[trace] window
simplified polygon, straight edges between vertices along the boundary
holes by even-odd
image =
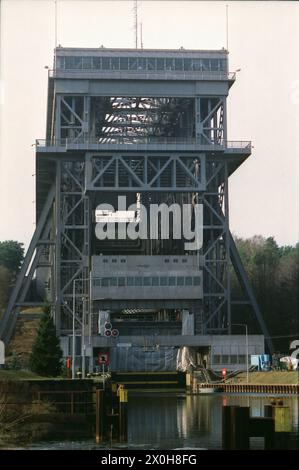
[[[158,286],[159,284],[159,278],[157,277],[153,277],[152,280],[152,286]]]
[[[112,263],[117,263],[117,259],[112,259]]]
[[[237,355],[231,355],[230,358],[230,363],[233,364],[237,364],[237,359],[238,359]]]
[[[151,277],[144,277],[143,280],[143,285],[146,286],[151,286]]]
[[[126,259],[121,259],[121,263],[126,263]]]
[[[218,59],[211,59],[210,64],[211,62],[211,70],[214,71],[218,71],[219,67],[219,64]]]
[[[125,285],[125,277],[119,277],[118,280],[118,286],[120,287],[124,287]]]
[[[185,285],[188,286],[192,286],[192,277],[185,277]]]
[[[177,285],[180,286],[184,286],[184,277],[177,277]]]
[[[187,263],[187,259],[182,259],[182,263]]]
[[[103,263],[108,263],[108,259],[103,259]]]
[[[102,287],[108,287],[109,285],[109,278],[102,278],[102,284],[101,282]]]
[[[238,364],[245,364],[246,360],[246,356],[244,355],[238,355]]]
[[[163,70],[165,69],[164,60],[163,58],[158,58],[157,61],[157,70]]]
[[[109,70],[111,68],[110,65],[110,57],[103,57],[102,60],[102,69],[107,70]],[[100,69],[100,66],[99,67]]]
[[[65,65],[65,58],[63,57],[57,57],[56,60],[56,65],[57,69],[64,69]]]
[[[197,276],[193,278],[193,285],[195,286],[199,286],[201,283],[201,278],[198,276]]]
[[[176,284],[176,278],[174,277],[169,277],[168,281],[169,279],[169,286],[175,286]]]
[[[165,259],[164,261],[165,263],[169,263],[169,259]]]
[[[192,62],[192,70],[197,71],[201,70],[201,68],[200,59],[193,59]]]
[[[68,69],[81,69],[82,67],[82,57],[72,56],[67,56],[69,57],[65,57],[65,68]]]
[[[173,259],[173,263],[178,263],[178,259]]]
[[[135,286],[142,286],[142,277],[135,277]]]
[[[146,70],[146,59],[144,58],[138,58],[138,70]]]
[[[174,60],[172,59],[166,59],[166,70],[173,70],[174,68]]]
[[[132,70],[137,70],[137,58],[129,58],[129,69]]]
[[[114,70],[119,70],[119,58],[117,57],[112,57],[111,60],[111,69]]]
[[[191,61],[191,59],[184,59],[184,69],[185,71],[189,71],[192,70]]]
[[[92,57],[83,57],[83,69],[91,69],[92,65]]]
[[[127,286],[130,287],[134,286],[134,277],[127,277]]]
[[[167,284],[167,277],[160,277],[160,286],[166,286]]]
[[[101,58],[99,57],[92,57],[92,64],[94,69],[101,69]]]
[[[177,70],[182,71],[183,69],[183,59],[175,59],[175,70]]]
[[[148,58],[147,61],[147,70],[152,71],[156,70],[155,69],[155,59],[153,58]]]
[[[213,363],[216,364],[220,364],[221,362],[221,355],[214,355],[213,358]]]
[[[228,364],[229,362],[229,355],[222,355],[222,361],[224,364]]]
[[[124,57],[121,57],[120,60],[120,69],[123,70],[128,70],[128,58]]]
[[[102,286],[101,285],[101,280],[100,278],[98,279],[94,279],[93,282],[93,286],[98,287]]]
[[[115,277],[111,277],[110,280],[110,286],[115,287],[117,286],[117,278]]]

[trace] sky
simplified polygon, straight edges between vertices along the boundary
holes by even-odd
[[[254,147],[251,155],[230,179],[229,189],[230,201],[230,226],[233,233],[244,238],[256,235],[273,236],[280,245],[295,244],[299,239],[299,151],[299,27],[299,3],[284,1],[277,2],[211,1],[163,1],[139,0],[138,5],[138,23],[142,22],[144,48],[220,49],[226,46],[226,5],[228,5],[228,36],[230,71],[240,69],[228,99],[228,140],[251,140]],[[47,66],[52,67],[55,42],[55,0],[1,0],[0,137],[0,240],[13,239],[28,244],[35,228],[35,149],[33,145],[36,138],[45,138],[47,94]],[[133,1],[75,0],[57,0],[57,42],[66,47],[135,47]]]

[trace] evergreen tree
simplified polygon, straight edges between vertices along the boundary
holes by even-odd
[[[33,346],[30,358],[30,369],[37,374],[44,376],[51,376],[56,377],[61,373],[62,363],[62,352],[59,344],[59,340],[57,337],[54,323],[50,313],[50,306],[46,305],[43,310],[43,312],[39,327],[37,332],[37,336]]]

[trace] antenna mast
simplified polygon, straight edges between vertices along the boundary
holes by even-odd
[[[134,22],[135,40],[135,48],[138,49],[138,0],[134,0]]]
[[[226,48],[228,52],[229,42],[229,32],[228,25],[229,13],[228,9],[229,7],[230,6],[226,5]]]

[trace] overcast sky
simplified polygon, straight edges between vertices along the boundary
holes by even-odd
[[[246,238],[258,234],[275,237],[279,244],[295,244],[298,240],[298,210],[299,188],[298,180],[299,72],[299,4],[295,2],[245,2],[159,1],[143,0],[139,2],[139,20],[143,25],[143,48],[167,48],[218,49],[226,46],[225,4],[229,4],[229,36],[230,70],[241,69],[228,99],[228,139],[233,140],[252,140],[254,147],[252,155],[230,179],[230,220],[232,232]],[[14,239],[28,244],[35,227],[35,157],[33,144],[36,138],[45,138],[47,91],[47,71],[44,66],[53,64],[54,32],[54,0],[1,0],[1,79],[0,96],[1,104],[0,139],[0,240]],[[73,0],[58,0],[58,43],[66,47],[135,47],[133,1]]]

